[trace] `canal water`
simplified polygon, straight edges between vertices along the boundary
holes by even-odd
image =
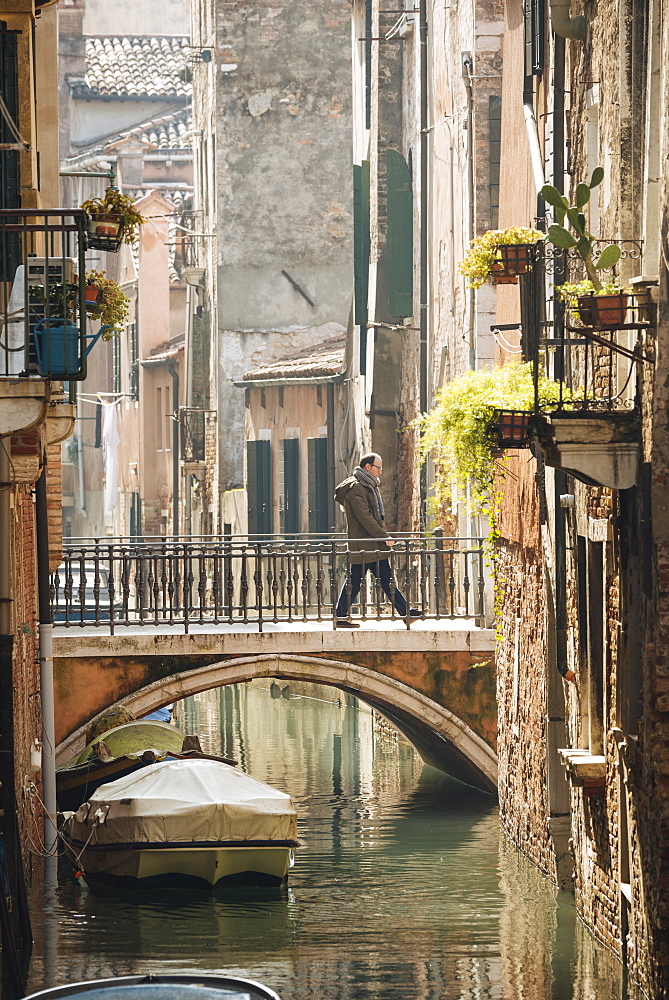
[[[178,705],[179,727],[199,735],[203,749],[235,757],[247,772],[291,794],[298,808],[301,846],[286,890],[237,890],[227,897],[194,894],[101,896],[92,893],[63,865],[56,887],[33,886],[31,900],[35,941],[28,986],[30,992],[56,984],[139,972],[224,972],[261,980],[286,1000],[639,1000],[616,960],[596,944],[576,918],[570,895],[558,892],[511,847],[500,832],[497,808],[491,799],[422,764],[416,752],[383,719],[353,699],[329,688],[265,680],[203,693]]]

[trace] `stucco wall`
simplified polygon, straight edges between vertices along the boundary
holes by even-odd
[[[217,5],[217,55],[227,71],[218,73],[212,111],[215,135],[205,155],[212,155],[216,164],[217,295],[219,407],[220,427],[220,489],[242,485],[244,397],[229,381],[240,377],[260,352],[264,363],[324,340],[335,323],[341,331],[347,324],[352,292],[352,203],[350,9],[347,3],[310,0],[306,2],[253,5],[237,2]],[[284,269],[302,289],[313,305],[281,274]],[[204,119],[210,112],[200,93],[198,114]]]

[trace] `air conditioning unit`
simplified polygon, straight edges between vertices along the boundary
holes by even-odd
[[[77,279],[77,261],[71,258],[63,257],[45,257],[29,256],[26,260],[26,278],[28,286],[40,285],[44,288],[45,286],[63,283],[74,283]]]

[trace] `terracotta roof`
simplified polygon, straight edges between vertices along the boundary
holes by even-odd
[[[87,36],[86,41],[86,73],[84,83],[73,82],[74,96],[91,98],[100,97],[139,98],[190,97],[191,85],[180,80],[180,73],[185,69],[188,39],[182,36]]]
[[[148,357],[140,360],[140,364],[147,365],[168,362],[178,356],[184,349],[184,338],[180,336],[174,340],[158,347],[151,352]]]
[[[342,373],[345,357],[345,336],[328,339],[321,344],[309,348],[285,358],[253,369],[243,375],[243,382],[301,379],[313,379],[321,377],[331,377]]]
[[[133,137],[145,143],[150,144],[160,150],[185,150],[191,153],[191,145],[189,139],[182,139],[183,134],[189,131],[192,125],[190,110],[181,110],[146,122],[122,134],[123,138]]]

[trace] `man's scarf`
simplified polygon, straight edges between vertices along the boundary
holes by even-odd
[[[357,481],[363,485],[371,487],[374,491],[376,500],[377,507],[381,523],[385,521],[385,515],[383,503],[377,479],[360,466],[356,466],[353,474]]]

